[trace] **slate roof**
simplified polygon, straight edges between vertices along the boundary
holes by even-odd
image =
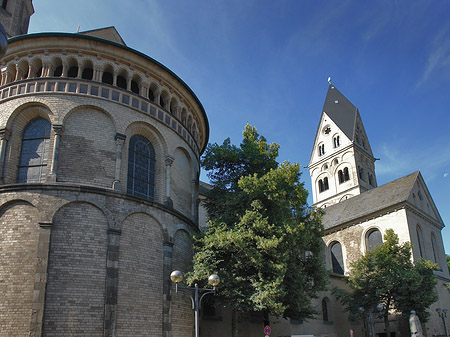
[[[407,200],[415,183],[421,172],[417,171],[408,175],[383,185],[360,194],[349,199],[330,206],[324,209],[325,213],[322,219],[323,224],[325,229],[329,229],[333,227],[387,208]]]
[[[326,113],[351,141],[354,141],[355,128],[356,122],[356,118],[358,114],[358,110],[333,84],[329,84],[327,93],[322,111]]]

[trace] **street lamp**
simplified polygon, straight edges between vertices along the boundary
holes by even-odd
[[[176,292],[180,291],[187,294],[190,298],[192,302],[192,309],[194,310],[195,318],[194,316],[195,330],[195,337],[199,337],[199,312],[203,298],[209,294],[215,294],[215,287],[220,283],[220,279],[218,275],[214,274],[210,275],[208,279],[208,283],[213,287],[213,289],[205,288],[199,288],[196,282],[194,287],[187,287],[178,285],[183,279],[183,275],[181,271],[176,270],[171,273],[170,277],[171,281],[175,283],[176,287]],[[199,292],[203,292],[203,293],[199,298]]]
[[[442,319],[444,327],[444,329],[446,337],[449,337],[447,331],[445,319],[446,319],[448,310],[446,309],[436,308],[436,311],[441,319]]]
[[[370,331],[372,337],[375,337],[374,328],[374,314],[371,309],[367,315]],[[377,306],[377,311],[381,311],[383,308],[384,307],[380,304],[378,305]],[[359,311],[364,315],[364,313],[365,309],[363,307],[359,307]]]

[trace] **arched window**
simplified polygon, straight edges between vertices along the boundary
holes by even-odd
[[[127,81],[126,81],[125,77],[124,77],[120,75],[118,75],[117,78],[117,87],[124,89],[127,89]]]
[[[349,180],[349,171],[347,167],[343,169],[345,170],[339,170],[338,173],[338,179],[340,184],[344,182]]]
[[[55,77],[59,77],[62,76],[63,67],[61,66],[59,66],[55,68],[53,76]]]
[[[366,242],[367,247],[367,251],[371,251],[372,250],[377,246],[381,244],[382,244],[382,236],[380,231],[376,229],[369,231],[367,235]]]
[[[82,79],[91,80],[93,79],[93,69],[91,68],[84,68],[82,72]]]
[[[68,75],[67,76],[72,78],[76,78],[78,75],[78,66],[73,66],[71,67],[70,67],[68,71]]]
[[[331,257],[332,271],[337,274],[344,275],[344,267],[343,258],[342,247],[340,243],[336,242],[332,244],[330,249]]]
[[[364,181],[365,181],[364,170],[362,167],[358,167],[359,178]]]
[[[150,88],[148,92],[148,97],[150,101],[154,102],[155,98],[153,90]]]
[[[373,177],[371,173],[368,173],[369,184],[372,186],[374,186],[373,179]]]
[[[329,188],[328,179],[326,176],[323,181],[323,184],[324,190],[328,190]]]
[[[154,183],[155,161],[155,153],[152,144],[143,135],[135,135],[130,138],[129,147],[128,172],[127,189],[127,193],[148,199],[154,199]]]
[[[323,321],[325,322],[332,323],[332,318],[331,301],[329,300],[330,299],[326,297],[322,299],[322,313]]]
[[[39,118],[28,123],[24,130],[22,140],[21,152],[19,161],[17,183],[38,182],[45,181],[49,149],[50,131],[51,127],[50,122],[43,118]]]
[[[437,246],[436,238],[433,232],[431,235],[431,240],[433,253],[434,263],[438,264],[439,265],[438,253]]]
[[[420,255],[423,259],[424,255],[423,257],[423,237],[421,228],[417,225],[416,230],[417,237],[418,241],[418,246]]]
[[[139,86],[137,82],[133,80],[131,82],[131,91],[134,93],[139,95]]]
[[[112,85],[113,83],[113,77],[112,73],[111,73],[107,71],[105,71],[102,76],[102,83],[104,83]]]
[[[334,146],[336,148],[340,146],[340,137],[341,136],[337,135],[333,138]]]
[[[318,147],[319,152],[319,156],[321,156],[325,154],[325,151],[324,144],[320,144]]]
[[[319,188],[319,192],[323,192],[324,191],[324,187],[322,179],[320,179],[318,183]]]

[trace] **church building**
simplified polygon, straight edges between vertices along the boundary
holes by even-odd
[[[193,313],[189,298],[175,293],[169,277],[173,270],[188,270],[192,259],[192,236],[198,232],[207,216],[200,202],[208,185],[200,182],[200,158],[208,143],[209,125],[205,110],[196,95],[180,77],[156,60],[127,46],[114,27],[76,33],[49,33],[27,34],[29,20],[34,11],[32,0],[1,0],[0,19],[9,37],[7,53],[0,60],[0,291],[0,336],[118,336],[192,337]],[[378,187],[375,171],[375,159],[358,109],[330,83],[309,162],[314,206],[324,208],[324,259],[330,276],[330,287],[343,286],[352,262],[381,242],[387,229],[392,228],[403,242],[413,242],[413,260],[423,258],[436,262],[440,269],[436,273],[439,300],[430,308],[432,315],[426,326],[426,336],[444,335],[442,323],[434,310],[450,304],[449,277],[441,234],[444,224],[420,173],[415,172]],[[355,336],[364,336],[363,324],[350,322],[331,291],[324,291],[316,301],[318,319],[304,322],[271,317],[272,337],[328,336],[348,336],[351,329]],[[201,312],[201,336],[229,337],[231,333],[231,311],[222,306]],[[241,314],[242,337],[262,336],[263,330],[260,315]],[[375,322],[377,336],[382,337],[384,325]],[[399,326],[395,336],[406,337]]]

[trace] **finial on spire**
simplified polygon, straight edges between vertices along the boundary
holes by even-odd
[[[329,75],[328,80],[329,84],[331,84],[331,77]]]

